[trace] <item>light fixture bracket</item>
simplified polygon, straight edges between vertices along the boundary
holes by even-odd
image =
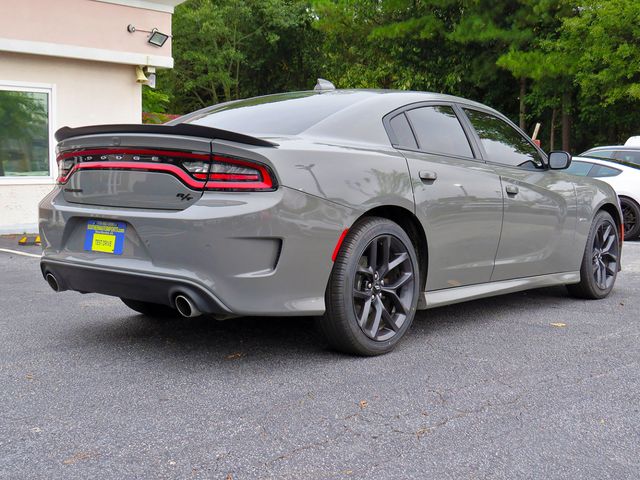
[[[151,30],[147,30],[138,28],[132,24],[127,25],[127,31],[130,33],[134,33],[138,31],[148,33],[147,42],[148,43],[157,47],[162,47],[167,40],[172,36],[159,31],[158,28],[154,28]]]

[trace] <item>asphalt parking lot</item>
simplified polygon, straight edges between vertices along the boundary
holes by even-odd
[[[562,288],[544,289],[420,312],[406,341],[393,354],[374,358],[354,358],[331,352],[317,339],[311,319],[247,318],[221,322],[199,319],[156,320],[139,316],[113,298],[67,292],[55,295],[39,276],[38,259],[0,252],[0,479],[103,478],[337,479],[584,478],[638,479],[640,475],[640,243],[625,244],[623,268],[612,296],[600,302],[569,299]]]

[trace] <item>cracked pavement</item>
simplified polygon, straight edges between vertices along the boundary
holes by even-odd
[[[246,318],[219,322],[203,319],[156,320],[140,316],[113,298],[69,292],[54,294],[40,277],[37,259],[0,253],[2,314],[0,320],[0,479],[108,478],[333,479],[589,478],[638,479],[640,475],[640,242],[625,244],[622,271],[612,296],[600,302],[570,299],[562,288],[547,288],[420,312],[406,340],[392,354],[374,358],[354,358],[328,351],[317,337],[310,318]]]

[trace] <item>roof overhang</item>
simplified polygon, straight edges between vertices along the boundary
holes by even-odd
[[[100,2],[109,3],[126,6],[170,13],[174,13],[174,8],[187,0],[93,0]]]
[[[131,52],[127,52],[47,42],[40,42],[14,39],[0,38],[0,51],[67,58],[101,62],[148,66],[153,66],[161,68],[173,68],[173,58],[169,56],[153,55],[147,55],[143,53]]]

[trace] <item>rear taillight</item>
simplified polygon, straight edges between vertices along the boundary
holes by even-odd
[[[101,149],[99,150],[84,150],[60,154],[57,159],[59,171],[58,184],[65,184],[77,170],[138,170],[167,173],[175,176],[192,189],[247,191],[268,190],[274,189],[274,181],[270,170],[263,164],[249,160],[217,155],[174,151],[126,149]]]
[[[72,169],[75,164],[75,160],[72,158],[62,158],[58,157],[57,161],[58,167],[58,173],[57,184],[65,184]]]
[[[214,155],[210,167],[205,188],[208,190],[272,190],[274,185],[272,177],[267,167],[259,163],[233,158],[216,155]]]

